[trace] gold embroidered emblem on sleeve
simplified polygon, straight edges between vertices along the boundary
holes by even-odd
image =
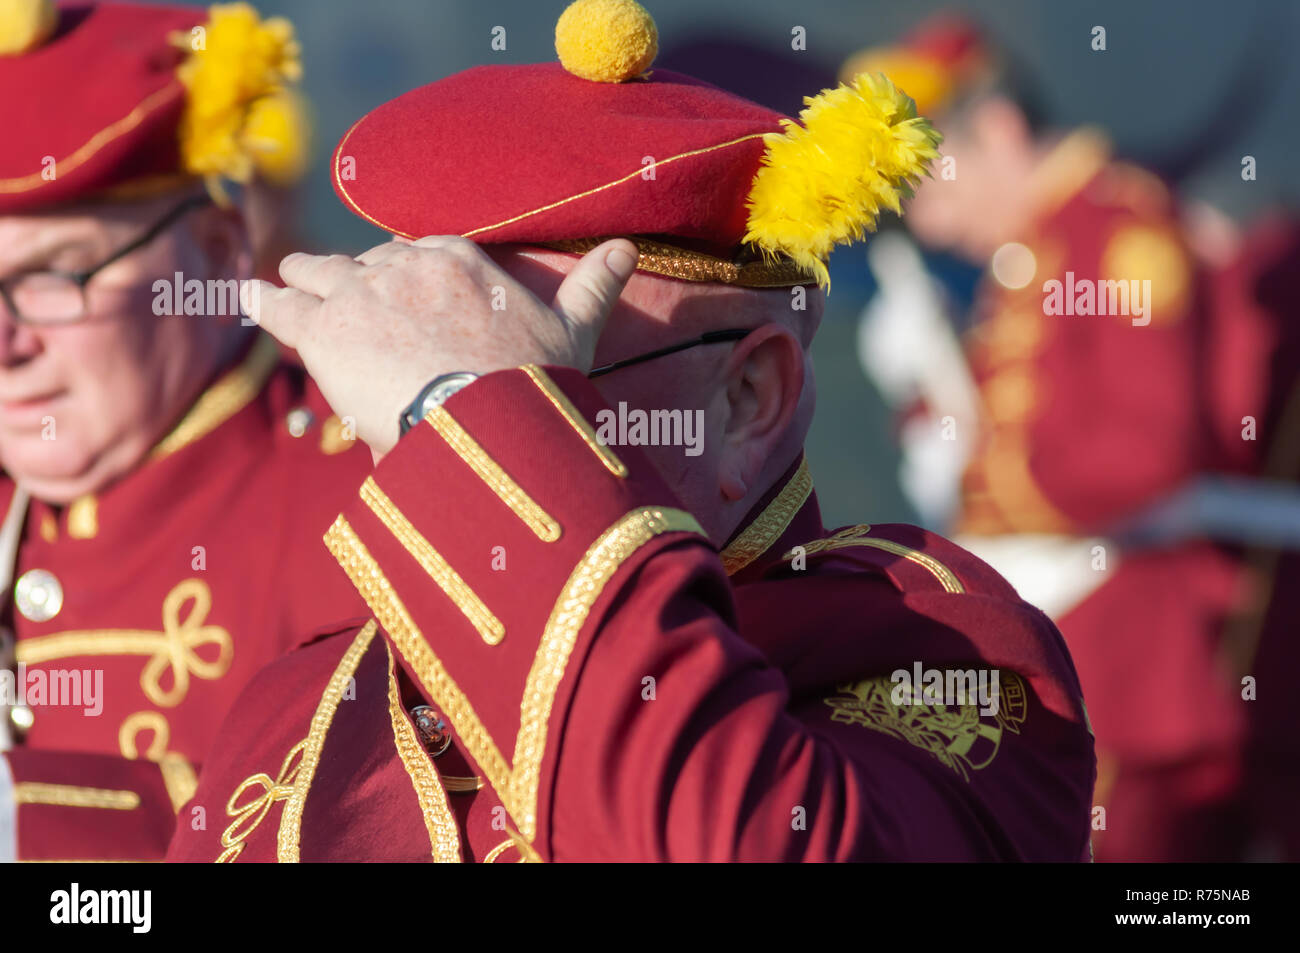
[[[922,686],[896,683],[887,676],[837,686],[838,695],[823,700],[832,710],[831,721],[859,725],[907,742],[931,755],[965,780],[970,781],[969,771],[987,768],[997,755],[1005,733],[1018,734],[1027,714],[1027,694],[1023,681],[1014,673],[1001,670],[997,690],[996,714],[982,714],[980,704],[949,705],[922,701]],[[894,701],[896,691],[902,704]]]

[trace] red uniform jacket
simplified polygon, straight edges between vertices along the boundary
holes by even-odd
[[[327,533],[328,547],[369,605],[373,620],[300,649],[261,673],[231,713],[169,851],[169,859],[192,861],[441,860],[643,861],[973,859],[1086,860],[1094,749],[1078,684],[1058,631],[985,565],[941,538],[904,525],[823,530],[806,464],[797,460],[719,555],[636,448],[602,446],[590,424],[604,401],[578,371],[526,368],[487,375],[434,411],[387,456]],[[994,705],[917,703],[893,675],[917,669],[999,672]],[[422,704],[444,719],[453,741],[447,751],[420,730]]]
[[[120,482],[57,511],[35,499],[30,504],[15,570],[13,622],[33,720],[24,740],[5,754],[14,784],[19,859],[161,859],[175,823],[175,810],[194,792],[194,769],[207,753],[223,716],[251,676],[311,632],[360,611],[355,593],[322,582],[338,571],[319,547],[319,535],[370,470],[370,455],[348,436],[300,369],[284,362],[270,337],[260,337],[244,360],[211,385],[145,462]],[[103,686],[96,704],[69,704],[74,677],[92,692],[98,676]],[[1,492],[7,505],[14,487],[6,478]],[[52,697],[55,678],[64,678],[63,695]],[[37,682],[48,685],[44,699],[35,694]]]
[[[1105,144],[1085,131],[1069,136],[1044,163],[1044,202],[1020,243],[1032,254],[1031,279],[1020,288],[998,283],[996,263],[983,285],[968,350],[982,398],[983,437],[966,473],[960,531],[980,535],[1047,533],[1105,537],[1128,519],[1219,464],[1213,449],[1204,275],[1188,251],[1170,192],[1152,174],[1109,158]],[[1179,853],[1209,835],[1180,828],[1183,809],[1225,798],[1235,786],[1245,711],[1216,650],[1226,619],[1242,597],[1240,562],[1207,539],[1152,550],[1105,553],[1112,573],[1087,598],[1057,619],[1076,662],[1097,731],[1099,766],[1097,804],[1107,809],[1106,828],[1096,836],[1097,859],[1152,860],[1222,856],[1206,843],[1207,855]],[[1092,315],[1045,313],[1049,280],[1077,288],[1098,282]],[[1195,764],[1197,775],[1155,783],[1139,805],[1113,782],[1133,771]],[[1138,282],[1149,313],[1096,313],[1110,281]]]

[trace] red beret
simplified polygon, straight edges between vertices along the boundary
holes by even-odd
[[[361,217],[402,238],[454,233],[482,243],[522,242],[582,252],[609,236],[629,236],[642,249],[638,268],[673,277],[769,288],[828,281],[824,261],[833,245],[861,238],[884,209],[894,210],[933,154],[938,136],[888,80],[864,77],[808,100],[799,125],[783,115],[702,81],[650,66],[657,49],[657,31],[648,13],[632,0],[575,0],[560,18],[555,39],[561,63],[473,68],[400,96],[360,119],[342,138],[332,160],[332,178],[341,200]]]
[[[219,5],[211,9],[120,3],[79,4],[54,8],[49,0],[16,0],[0,25],[0,114],[0,213],[25,211],[91,196],[141,192],[193,176],[206,176],[215,189],[219,178],[247,181],[253,171],[285,171],[298,157],[303,130],[286,85],[298,76],[297,47],[287,21],[262,21],[246,3]],[[190,50],[191,31],[204,27],[199,52]]]
[[[597,234],[660,234],[724,257],[739,245],[746,228],[745,199],[764,152],[763,134],[780,131],[782,115],[695,79],[658,69],[648,79],[622,83],[596,83],[571,74],[558,63],[473,68],[400,96],[360,119],[342,139],[334,156],[334,182],[339,196],[353,211],[392,233],[413,238],[431,234],[459,234],[486,243],[590,238]]]

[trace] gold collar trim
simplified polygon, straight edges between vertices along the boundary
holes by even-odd
[[[750,524],[723,549],[721,556],[727,575],[733,575],[743,569],[765,552],[779,539],[811,494],[813,485],[806,457],[778,494]]]
[[[167,456],[207,435],[250,403],[260,392],[280,360],[279,345],[268,335],[258,333],[258,338],[242,363],[221,377],[203,393],[172,431],[160,441],[151,454],[151,458],[156,459]]]

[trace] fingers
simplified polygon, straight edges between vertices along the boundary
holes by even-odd
[[[280,276],[288,286],[321,298],[328,296],[336,286],[364,267],[356,261],[343,255],[318,256],[301,253],[293,253],[283,259],[279,267]]]
[[[638,253],[637,246],[627,239],[616,239],[601,244],[586,254],[566,277],[556,292],[552,305],[553,310],[579,329],[589,332],[586,337],[593,345],[624,287],[635,270]]]
[[[388,260],[396,253],[407,251],[413,247],[428,248],[449,248],[462,245],[477,249],[473,244],[457,236],[429,236],[413,241],[395,235],[393,240],[374,247],[357,256],[355,261],[364,265],[376,265]]]
[[[279,289],[265,281],[251,280],[241,286],[241,302],[245,312],[251,319],[288,347],[296,349],[313,323],[313,318],[322,304],[320,299],[292,288]]]

